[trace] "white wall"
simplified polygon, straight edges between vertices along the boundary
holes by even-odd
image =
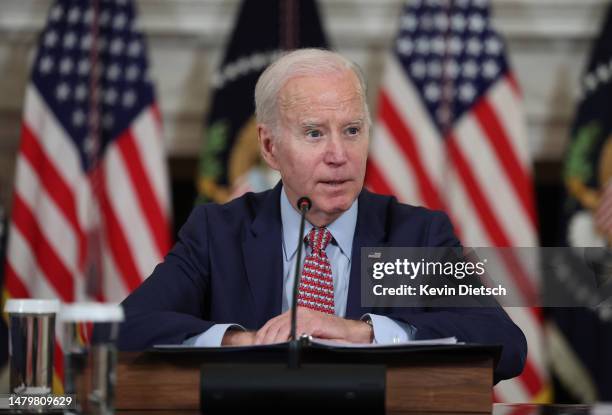
[[[563,150],[578,88],[578,81],[593,39],[597,35],[608,0],[493,0],[493,10],[497,27],[509,42],[511,60],[524,93],[532,153],[537,160],[559,160]],[[167,148],[171,156],[196,157],[200,148],[203,116],[207,109],[209,77],[217,64],[233,23],[238,0],[140,0],[141,26],[149,36],[153,78],[157,81],[157,93],[165,123]],[[11,186],[25,84],[27,80],[37,32],[42,29],[50,0],[0,0],[0,202],[6,205]],[[401,6],[401,0],[319,0],[325,25],[333,46],[360,64],[365,70],[370,86],[370,99],[373,106],[382,67],[383,57],[395,32],[397,16]]]

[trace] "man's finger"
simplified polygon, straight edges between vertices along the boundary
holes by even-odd
[[[290,325],[288,324],[284,324],[286,325],[281,326],[278,331],[273,342],[274,343],[285,342],[289,340],[290,329]]]
[[[265,337],[267,333],[271,326],[275,324],[277,321],[283,317],[282,313],[281,315],[275,317],[267,321],[257,332],[255,336],[255,344],[262,344]]]
[[[262,340],[263,345],[264,344],[268,344],[275,343],[276,341],[277,335],[279,331],[282,327],[282,323],[279,321],[274,323],[276,324],[271,325],[266,334]]]

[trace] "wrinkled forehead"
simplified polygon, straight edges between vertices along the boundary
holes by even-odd
[[[307,112],[322,110],[363,113],[365,105],[364,97],[358,79],[351,70],[337,73],[328,73],[319,75],[297,76],[289,79],[280,90],[278,98],[278,108],[282,116],[300,116]]]

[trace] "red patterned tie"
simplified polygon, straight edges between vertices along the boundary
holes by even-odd
[[[311,253],[305,259],[299,286],[298,301],[298,305],[329,314],[334,314],[334,290],[331,266],[325,250],[332,238],[331,233],[325,228],[312,228],[305,238],[305,242],[311,247]]]

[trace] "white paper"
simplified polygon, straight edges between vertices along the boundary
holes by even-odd
[[[319,338],[311,338],[310,341],[312,344],[329,347],[338,348],[390,348],[412,346],[450,345],[453,344],[458,344],[456,337],[443,338],[422,340],[412,340],[404,342],[392,343],[353,343],[333,341]],[[187,350],[192,349],[213,349],[226,348],[224,347],[206,347],[181,344],[164,344],[162,345],[155,345],[153,349],[183,349]],[[277,343],[266,345],[232,346],[227,346],[234,348],[255,348],[288,344],[288,342]]]
[[[443,345],[458,344],[456,337],[443,338],[422,340],[412,340],[404,342],[392,343],[352,343],[333,341],[317,338],[312,338],[311,343],[329,347],[344,348],[386,348],[395,347],[418,346]]]

